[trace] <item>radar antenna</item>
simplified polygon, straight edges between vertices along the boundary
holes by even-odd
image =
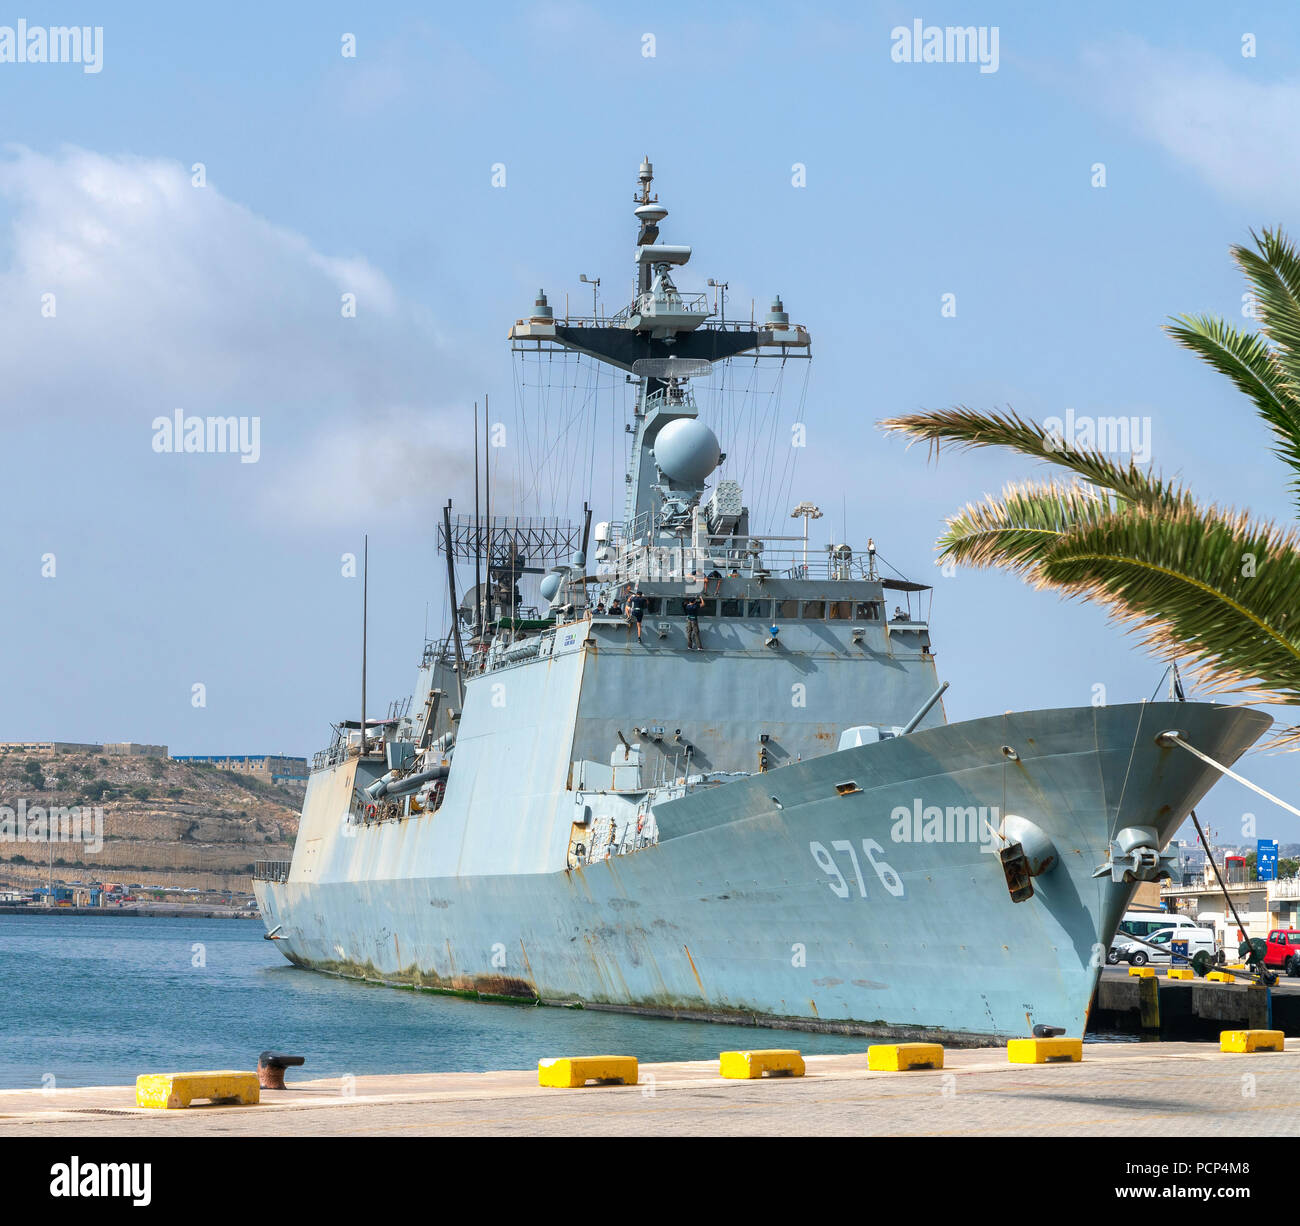
[[[706,376],[712,371],[712,361],[700,358],[688,358],[680,359],[674,356],[663,358],[645,358],[635,360],[632,365],[632,372],[636,377],[651,378],[666,381],[673,381]]]

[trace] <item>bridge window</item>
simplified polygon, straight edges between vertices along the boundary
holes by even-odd
[[[872,600],[867,602],[857,602],[855,608],[855,620],[880,620],[880,605]]]
[[[799,615],[799,602],[796,600],[783,600],[777,602],[777,617],[780,619],[797,619]]]
[[[824,618],[825,614],[825,601],[807,601],[803,603],[802,616],[803,620],[820,620]]]
[[[737,599],[725,599],[720,602],[720,616],[725,617],[734,617],[738,618],[744,616],[744,601]]]
[[[827,616],[829,620],[850,620],[852,615],[852,601],[830,601],[828,605]]]
[[[771,614],[771,602],[766,600],[749,600],[747,604],[746,616],[752,619],[767,620]]]

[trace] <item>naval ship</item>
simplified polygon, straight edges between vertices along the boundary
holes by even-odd
[[[491,505],[489,468],[472,516],[442,506],[440,540],[452,617],[447,637],[425,643],[413,694],[380,718],[343,721],[313,763],[292,860],[255,865],[255,891],[268,934],[294,965],[358,978],[486,997],[694,1018],[981,1043],[1056,1029],[1080,1036],[1112,935],[1139,883],[1169,875],[1168,841],[1216,775],[1162,735],[1173,730],[1220,762],[1233,763],[1272,722],[1252,709],[1193,702],[1067,707],[946,722],[924,585],[884,571],[874,544],[808,547],[809,504],[802,504],[804,536],[762,530],[709,422],[728,420],[695,397],[721,363],[807,361],[812,339],[776,298],[765,318],[729,319],[705,293],[679,290],[692,248],[659,241],[665,216],[647,159],[635,190],[634,294],[616,315],[557,313],[544,294],[508,330],[512,350],[554,363],[577,357],[616,377],[631,400],[622,519],[506,516]]]

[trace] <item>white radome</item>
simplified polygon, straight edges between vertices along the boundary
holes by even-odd
[[[666,424],[655,439],[654,455],[657,466],[671,480],[684,484],[700,486],[717,467],[721,459],[721,449],[717,438],[709,427],[696,418],[680,418]]]

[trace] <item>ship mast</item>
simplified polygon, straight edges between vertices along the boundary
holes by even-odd
[[[660,227],[669,212],[652,190],[655,169],[647,156],[639,166],[634,202],[638,228],[635,251],[635,298],[609,319],[557,319],[544,290],[539,290],[530,315],[516,321],[509,334],[514,351],[539,353],[574,352],[628,372],[637,383],[633,448],[629,462],[622,538],[624,545],[639,543],[649,546],[680,544],[702,494],[705,479],[725,457],[711,431],[701,423],[688,380],[708,375],[713,365],[742,353],[781,360],[810,357],[811,337],[804,327],[791,324],[779,297],[762,323],[724,323],[711,308],[706,292],[682,292],[675,281],[692,256],[691,246],[660,243]]]
[[[367,670],[368,610],[368,533],[363,537],[363,616],[361,688],[360,743],[360,753],[363,758],[367,751],[366,738],[366,692]]]

